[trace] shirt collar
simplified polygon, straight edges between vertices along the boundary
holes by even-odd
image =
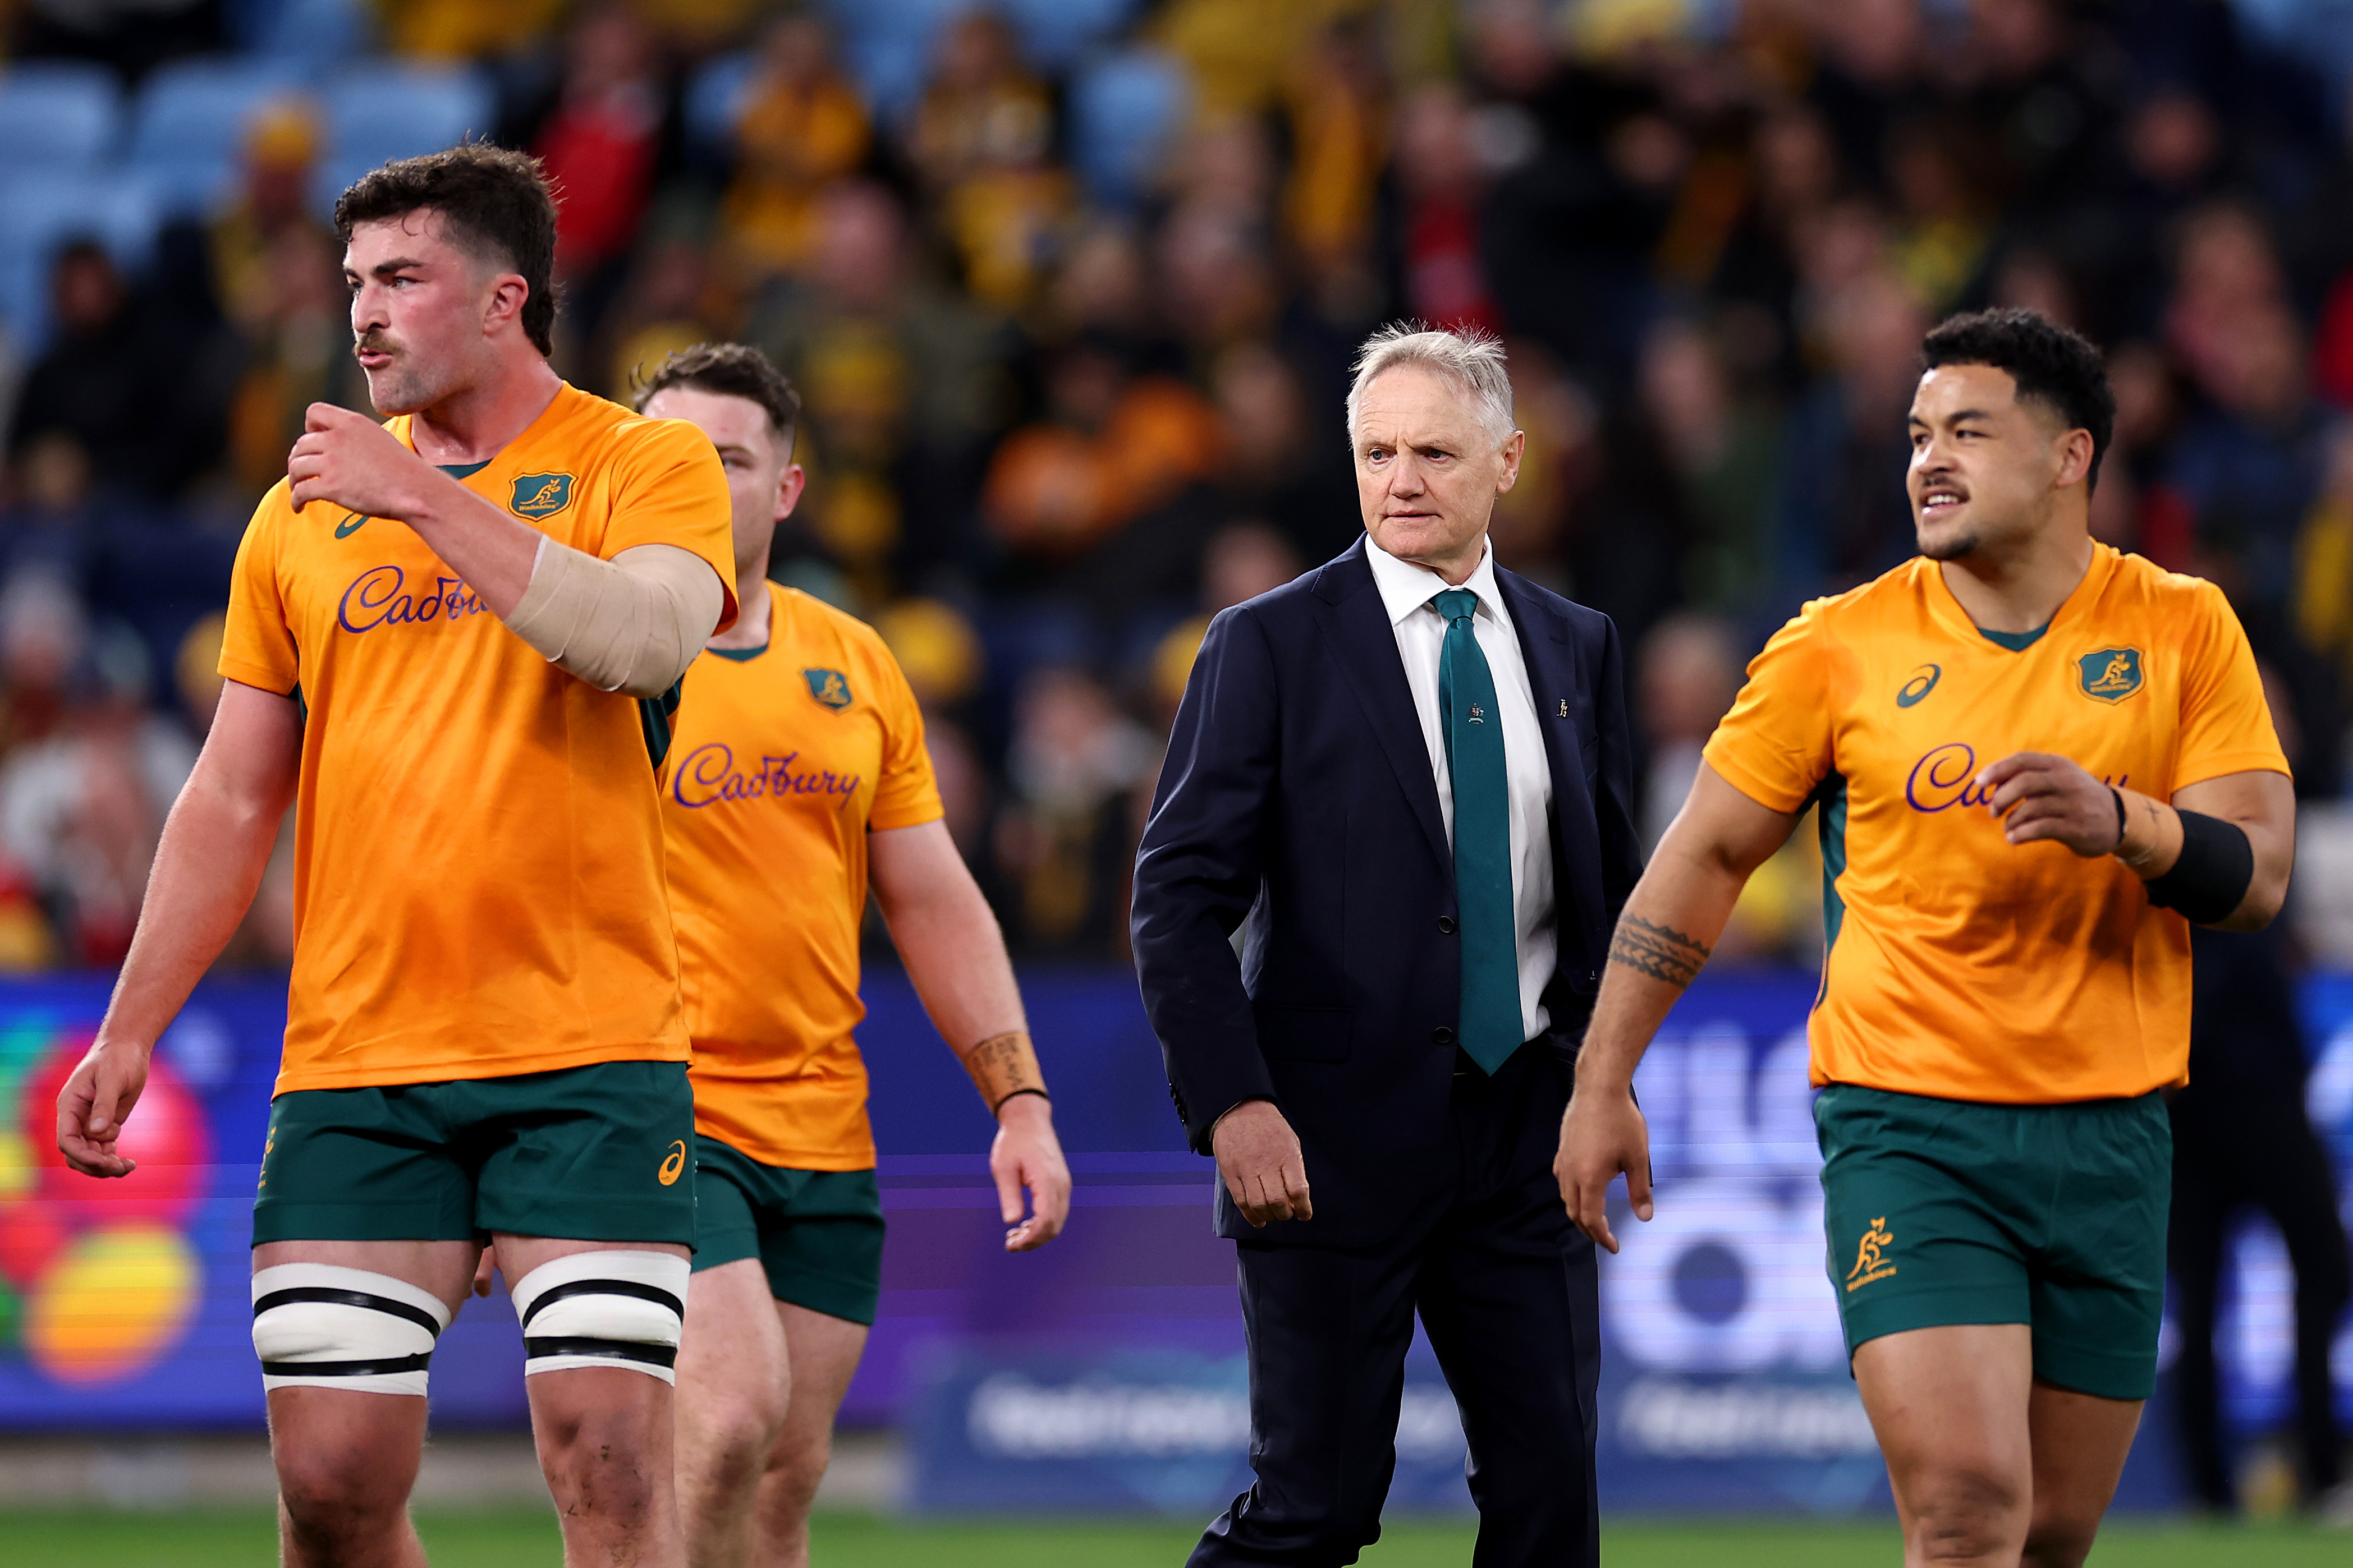
[[[1427,607],[1433,595],[1455,586],[1428,568],[1396,558],[1381,548],[1367,532],[1366,539],[1366,556],[1393,627],[1418,610]],[[1459,586],[1475,594],[1480,610],[1504,626],[1510,624],[1495,581],[1492,542],[1482,539],[1482,554],[1474,573]]]

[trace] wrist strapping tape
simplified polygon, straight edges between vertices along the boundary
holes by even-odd
[[[982,1041],[963,1058],[965,1067],[993,1115],[1014,1095],[1028,1093],[1047,1097],[1046,1088],[1030,1037],[1024,1031],[1010,1031]]]

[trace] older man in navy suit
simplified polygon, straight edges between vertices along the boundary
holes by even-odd
[[[1389,328],[1365,343],[1346,410],[1366,535],[1340,558],[1215,620],[1191,674],[1137,863],[1133,927],[1141,984],[1190,1142],[1219,1163],[1218,1234],[1236,1240],[1250,1361],[1255,1483],[1207,1531],[1191,1563],[1348,1564],[1374,1540],[1391,1474],[1405,1358],[1418,1311],[1461,1409],[1482,1568],[1594,1563],[1598,1539],[1593,1486],[1598,1303],[1592,1245],[1570,1224],[1551,1169],[1574,1059],[1616,917],[1639,874],[1620,641],[1610,622],[1494,564],[1486,526],[1522,459],[1502,349],[1482,335]]]

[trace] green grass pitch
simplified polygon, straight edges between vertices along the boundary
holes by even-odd
[[[819,1516],[812,1555],[817,1568],[1178,1568],[1198,1532],[1195,1525],[1120,1521],[916,1521],[839,1514]],[[0,1554],[11,1568],[85,1568],[99,1563],[127,1568],[263,1568],[275,1561],[272,1521],[261,1510],[136,1513],[0,1511]],[[1628,1520],[1605,1528],[1603,1557],[1608,1568],[1892,1568],[1901,1556],[1889,1526],[1774,1522],[1694,1523]],[[2242,1527],[2125,1521],[2105,1532],[2090,1561],[2094,1568],[2340,1568],[2353,1560],[2353,1535],[2288,1525]],[[541,1510],[420,1514],[420,1530],[436,1568],[559,1568],[554,1518]],[[1400,1521],[1361,1561],[1370,1568],[1455,1568],[1469,1562],[1471,1530],[1460,1522]]]

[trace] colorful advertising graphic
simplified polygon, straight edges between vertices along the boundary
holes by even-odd
[[[919,1506],[1147,1510],[1208,1518],[1246,1479],[1247,1413],[1233,1247],[1210,1234],[1210,1163],[1185,1151],[1133,983],[1121,974],[1030,973],[1023,983],[1076,1184],[1070,1229],[1040,1252],[1007,1256],[986,1161],[990,1119],[902,977],[874,974],[860,1037],[870,1061],[888,1237],[881,1310],[844,1418],[909,1431]],[[1760,973],[1706,976],[1677,1008],[1637,1079],[1653,1136],[1658,1214],[1649,1226],[1618,1215],[1624,1252],[1602,1263],[1601,1486],[1609,1507],[1838,1511],[1885,1507],[1884,1477],[1845,1366],[1825,1260],[1802,1026],[1816,986],[1810,975]],[[121,1183],[79,1177],[54,1153],[54,1093],[87,1046],[108,987],[97,979],[0,985],[0,1430],[260,1426],[263,1402],[248,1335],[249,1209],[286,1010],[278,984],[206,984],[168,1034],[122,1145],[141,1169]],[[2220,1333],[2227,1419],[2242,1433],[2276,1426],[2292,1401],[2292,1281],[2276,1235],[2252,1220],[2241,1226]],[[504,1294],[469,1301],[434,1354],[433,1419],[443,1427],[524,1421],[520,1333]],[[1401,1506],[1465,1507],[1461,1426],[1426,1346],[1409,1363],[1395,1497]],[[2308,982],[2309,1108],[2335,1154],[2343,1200],[2353,1192],[2353,976]],[[2120,1502],[2152,1507],[2180,1497],[2162,1409],[2147,1418]],[[2339,1337],[2339,1406],[2353,1418],[2353,1331]]]
[[[10,984],[0,994],[0,1426],[180,1426],[255,1421],[261,1412],[245,1328],[245,1215],[258,1150],[238,1159],[245,1140],[259,1137],[267,1113],[267,1070],[284,1025],[279,988],[226,986],[194,1002],[160,1046],[118,1148],[137,1168],[122,1179],[99,1181],[72,1172],[56,1148],[58,1092],[87,1051],[109,987],[103,979]],[[240,1069],[249,1061],[261,1075],[257,1082]]]

